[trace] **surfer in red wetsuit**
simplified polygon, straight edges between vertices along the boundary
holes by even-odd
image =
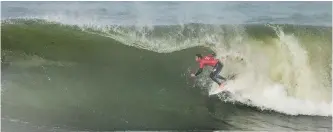
[[[210,78],[220,86],[221,84],[222,83],[218,81],[217,78],[225,81],[227,80],[223,77],[219,75],[219,74],[223,67],[223,65],[219,60],[215,58],[215,54],[211,54],[203,57],[202,56],[201,54],[196,54],[196,60],[199,64],[199,68],[195,74],[192,73],[191,76],[193,77],[197,76],[202,72],[204,67],[206,66],[210,66],[213,67],[213,70],[210,75]]]

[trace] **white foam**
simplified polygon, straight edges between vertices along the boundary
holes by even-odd
[[[331,98],[330,87],[325,87],[319,79],[328,79],[314,76],[314,72],[316,72],[309,64],[306,50],[302,48],[297,40],[297,38],[291,35],[285,35],[282,30],[277,28],[276,31],[280,38],[276,42],[280,45],[281,49],[275,49],[281,54],[277,54],[274,56],[282,55],[282,61],[279,63],[283,70],[279,71],[283,75],[281,79],[272,78],[271,74],[272,70],[277,70],[276,65],[271,65],[272,61],[271,56],[265,55],[264,50],[268,50],[260,47],[259,49],[251,46],[243,45],[244,47],[240,52],[246,55],[242,56],[247,60],[245,65],[243,65],[242,70],[236,71],[239,73],[234,81],[230,81],[225,88],[232,93],[232,97],[224,100],[227,101],[237,101],[248,105],[255,106],[261,109],[268,109],[283,113],[290,115],[307,115],[328,116],[332,116],[332,105]],[[232,65],[236,63],[228,63],[227,62],[225,69],[227,71],[234,71]],[[239,49],[233,47],[227,50],[224,49],[223,55],[229,52],[235,52],[234,49],[239,50]],[[211,87],[218,87],[215,84]],[[218,54],[222,54],[219,51]]]
[[[288,96],[286,90],[282,85],[278,84],[268,84],[264,85],[263,83],[258,82],[249,83],[246,81],[238,80],[233,84],[229,83],[227,87],[230,92],[235,94],[230,98],[234,101],[238,101],[248,105],[257,107],[261,109],[267,109],[291,115],[310,115],[327,116],[331,116],[332,106],[331,101],[330,103],[324,102],[320,102],[320,103],[309,100],[297,99],[298,98]],[[256,88],[260,87],[264,89],[261,90],[254,90],[248,87]],[[249,85],[243,85],[247,83]]]

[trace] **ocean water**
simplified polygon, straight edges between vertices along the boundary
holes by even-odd
[[[332,2],[113,2],[109,2],[1,2],[1,113],[2,131],[14,132],[51,131],[103,131],[126,130],[187,130],[290,131],[332,131],[332,79],[331,75],[332,51]],[[211,68],[207,68],[198,78],[190,78],[190,74],[198,68],[193,56],[198,53],[206,54],[215,52],[224,65],[221,75],[226,77],[236,74],[236,79],[227,83],[225,92],[209,96],[209,90],[218,87],[208,78]]]

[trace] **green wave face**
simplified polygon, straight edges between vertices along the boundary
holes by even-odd
[[[199,89],[192,88],[188,78],[188,68],[195,63],[193,54],[208,50],[203,48],[194,48],[170,54],[163,54],[127,46],[110,38],[84,32],[74,27],[55,24],[45,24],[26,21],[20,24],[2,24],[2,53],[3,61],[2,66],[3,74],[3,111],[8,116],[18,119],[23,119],[43,124],[58,124],[96,130],[105,130],[126,128],[133,129],[145,127],[153,129],[162,128],[174,128],[185,129],[191,126],[206,128],[210,127],[209,123],[203,123],[209,119],[204,116],[192,117],[193,113],[206,111]],[[174,122],[174,116],[179,116],[178,121]],[[193,122],[186,121],[193,120]]]

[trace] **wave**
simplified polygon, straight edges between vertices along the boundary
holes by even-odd
[[[227,57],[222,75],[238,73],[237,79],[227,86],[228,90],[233,93],[228,99],[219,94],[222,100],[239,102],[249,105],[272,110],[290,115],[308,115],[331,116],[331,84],[331,64],[332,60],[331,27],[288,25],[214,25],[196,23],[177,25],[135,26],[111,25],[104,26],[92,25],[69,25],[37,19],[11,19],[2,21],[2,51],[18,54],[22,52],[27,55],[35,55],[48,61],[85,64],[92,65],[108,66],[118,69],[125,69],[134,66],[138,68],[136,73],[130,72],[115,74],[112,78],[124,74],[125,76],[138,75],[143,78],[149,78],[160,83],[159,86],[166,87],[168,83],[177,82],[174,86],[181,88],[188,86],[188,70],[197,66],[192,58],[194,54],[216,52],[219,57]],[[197,83],[204,89],[216,87],[207,77],[206,71]],[[17,62],[9,58],[6,54],[2,54],[5,63]],[[134,78],[127,78],[127,82],[136,82]],[[144,80],[147,84],[141,86],[155,85]],[[135,88],[134,84],[125,84]],[[112,85],[119,85],[115,80]],[[148,72],[146,73],[138,72],[141,70]],[[162,74],[158,75],[153,72]],[[132,48],[126,46],[134,46]]]

